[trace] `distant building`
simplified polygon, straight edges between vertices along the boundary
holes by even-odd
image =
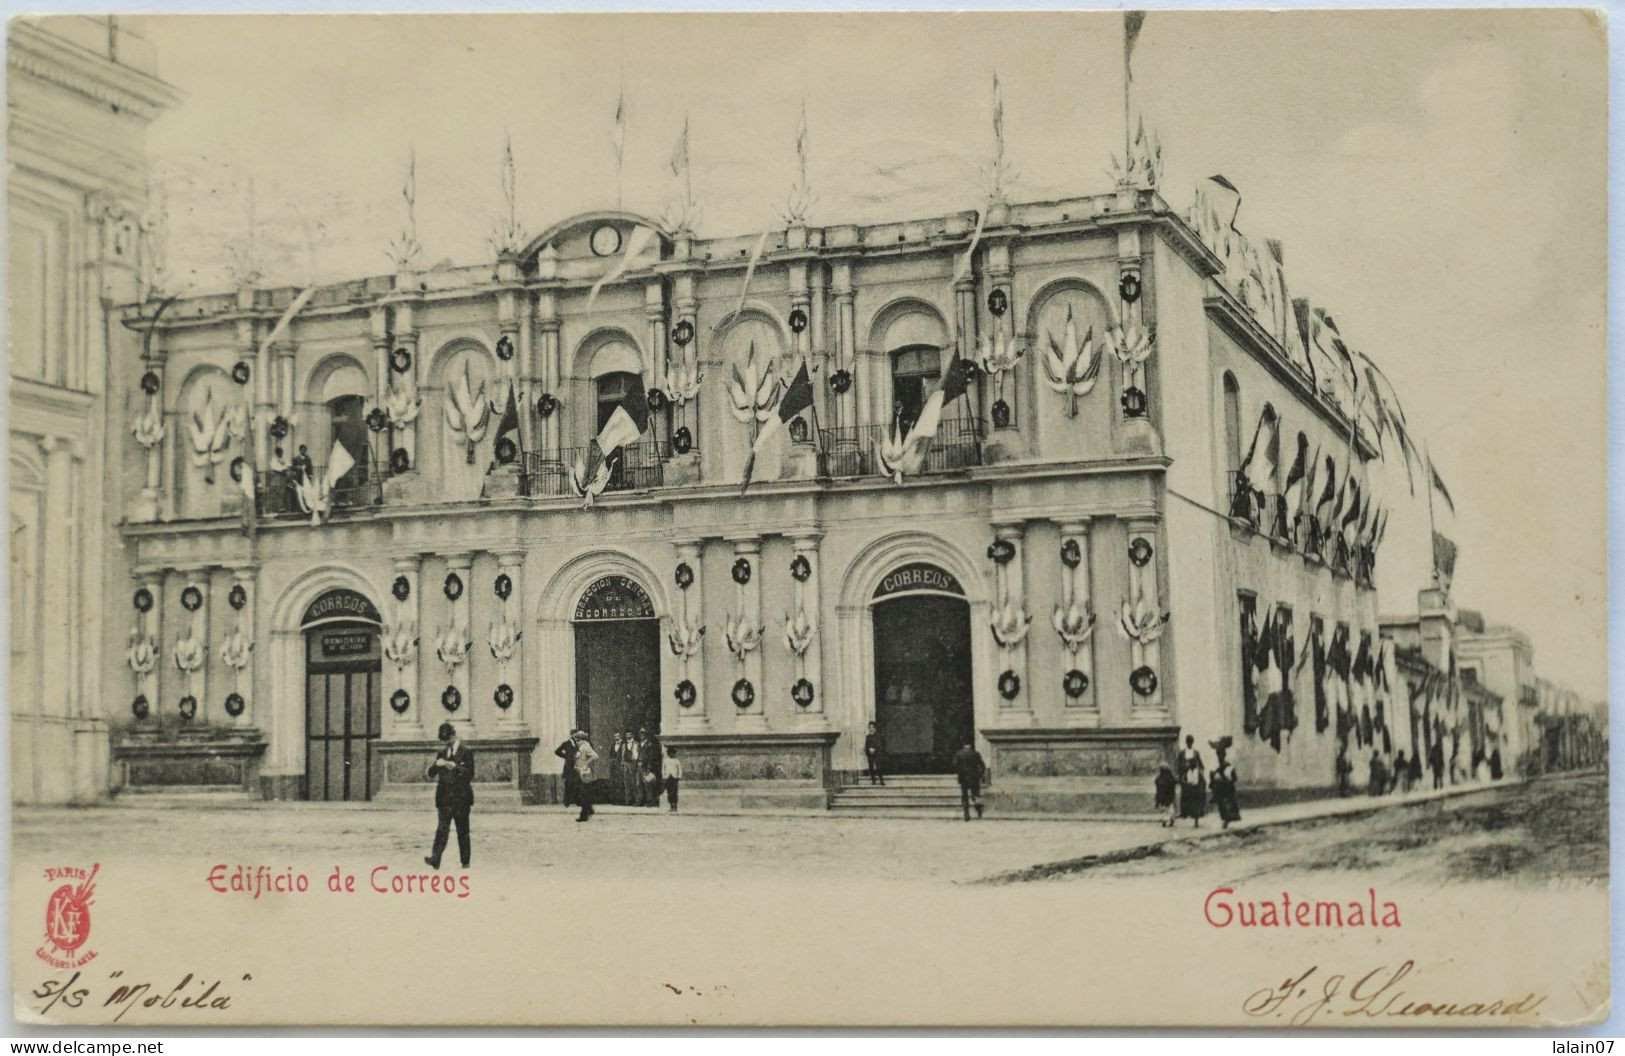
[[[92,800],[108,790],[108,692],[122,699],[126,678],[107,679],[111,667],[102,590],[118,561],[119,540],[108,524],[120,514],[104,501],[104,474],[123,461],[127,433],[106,428],[109,384],[120,400],[125,382],[110,360],[108,305],[124,304],[137,296],[141,248],[138,222],[147,201],[145,140],[147,124],[177,97],[157,76],[154,58],[136,20],[118,17],[15,18],[8,23],[8,173],[7,177],[10,573],[10,702],[13,800],[22,804]]]

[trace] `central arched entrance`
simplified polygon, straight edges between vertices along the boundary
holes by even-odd
[[[888,768],[895,773],[950,773],[955,751],[975,739],[969,606],[962,586],[954,576],[934,564],[918,562],[901,566],[883,578],[871,598],[875,684],[875,719],[885,747]]]
[[[620,774],[610,752],[618,734],[645,731],[654,738],[660,733],[660,654],[659,623],[649,596],[637,583],[625,575],[607,575],[596,580],[583,591],[573,614],[576,674],[575,726],[587,731],[594,748],[604,757],[606,778]],[[625,798],[620,780],[611,780],[615,802]]]
[[[369,600],[355,591],[340,588],[321,595],[307,609],[300,623],[305,637],[305,713],[306,737],[305,798],[320,801],[369,801],[382,783],[382,767],[374,763],[375,744],[381,735],[381,670],[378,612]]]

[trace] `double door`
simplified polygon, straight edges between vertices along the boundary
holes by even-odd
[[[382,768],[374,763],[374,745],[381,735],[381,669],[376,628],[369,625],[336,625],[307,631],[307,712],[306,799],[321,801],[368,801],[382,783]]]

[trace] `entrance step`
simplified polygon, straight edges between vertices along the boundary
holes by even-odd
[[[889,775],[885,785],[860,784],[841,787],[831,797],[830,810],[846,813],[952,813],[960,809],[960,792],[956,779],[941,775]]]
[[[435,786],[426,782],[406,785],[384,785],[369,803],[376,809],[434,811]],[[489,784],[475,783],[473,787],[475,812],[486,809],[499,810],[517,809],[523,805],[520,790],[508,784]]]

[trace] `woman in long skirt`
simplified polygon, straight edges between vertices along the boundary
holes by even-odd
[[[1199,753],[1194,747],[1194,737],[1188,735],[1178,758],[1178,766],[1180,785],[1180,816],[1191,818],[1195,828],[1206,810],[1205,766]]]
[[[1237,770],[1227,761],[1227,750],[1233,741],[1227,736],[1210,743],[1216,751],[1216,765],[1210,779],[1211,793],[1215,808],[1226,828],[1230,823],[1241,820],[1237,795]]]

